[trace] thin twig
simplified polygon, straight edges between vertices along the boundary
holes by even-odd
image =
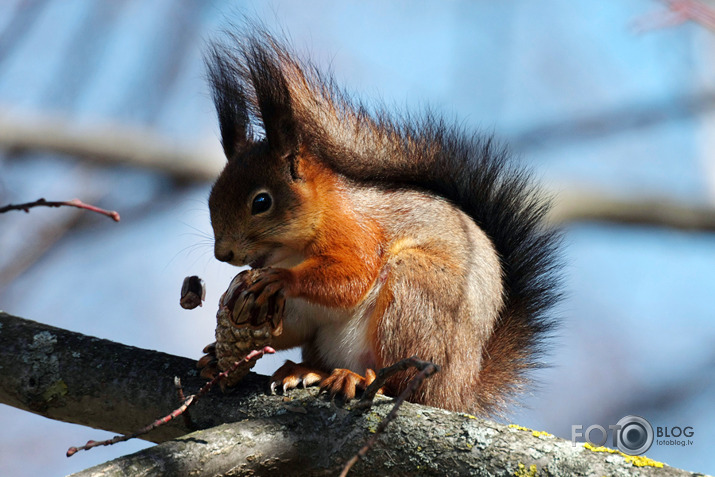
[[[41,206],[52,207],[70,206],[91,211],[107,216],[116,222],[120,222],[120,216],[118,212],[114,211],[108,211],[89,204],[84,203],[78,199],[74,199],[67,201],[47,201],[43,198],[41,198],[36,201],[20,204],[10,204],[0,208],[0,213],[4,213],[13,210],[20,210],[28,212],[30,208]]]
[[[170,413],[170,414],[159,419],[139,430],[131,434],[119,435],[107,440],[101,441],[90,440],[84,446],[78,447],[70,447],[66,454],[68,458],[81,450],[88,450],[95,447],[112,445],[118,442],[126,441],[143,435],[181,415],[202,396],[206,394],[214,385],[234,371],[244,362],[249,362],[260,358],[265,354],[272,354],[276,351],[271,347],[267,346],[260,350],[254,350],[241,360],[234,363],[231,369],[221,372],[210,381],[205,384],[197,393],[186,398],[180,407]]]
[[[435,373],[441,369],[438,366],[428,361],[424,361],[415,356],[403,359],[392,365],[381,369],[378,371],[375,379],[365,390],[360,401],[357,406],[360,407],[369,407],[380,389],[386,384],[387,380],[399,372],[404,371],[411,368],[415,368],[421,371],[430,366],[436,367]]]
[[[186,398],[183,391],[183,386],[179,377],[175,375],[174,380],[174,384],[178,394],[179,402],[182,403],[186,401]],[[189,410],[187,409],[182,415],[184,421],[184,425],[191,430],[196,430],[191,417]]]
[[[378,390],[384,385],[387,379],[398,372],[414,367],[420,370],[408,384],[404,390],[396,399],[393,407],[386,417],[380,422],[375,432],[362,448],[347,462],[339,477],[346,477],[352,466],[360,459],[365,456],[375,443],[380,434],[384,431],[388,424],[394,420],[400,407],[404,402],[424,380],[440,370],[440,367],[430,362],[420,360],[416,357],[412,357],[400,361],[389,367],[380,370],[375,380],[365,391],[359,405],[363,406],[367,403],[371,403]]]

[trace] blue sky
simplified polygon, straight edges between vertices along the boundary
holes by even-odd
[[[279,23],[297,47],[362,98],[401,111],[428,106],[468,127],[491,133],[508,142],[549,191],[561,195],[586,191],[618,197],[666,199],[704,205],[715,201],[715,161],[708,146],[712,111],[697,105],[714,93],[710,60],[715,47],[715,34],[693,23],[636,35],[631,24],[642,15],[664,9],[666,4],[652,0],[583,2],[561,0],[497,2],[242,2],[228,7],[224,2],[47,0],[34,3],[10,2],[0,12],[0,111],[11,114],[40,113],[63,117],[71,127],[115,123],[152,130],[176,146],[202,147],[208,162],[219,158],[218,131],[202,74],[201,49],[231,16],[248,11],[274,28]],[[30,250],[55,224],[74,223],[37,261],[23,268],[12,283],[0,285],[0,309],[32,319],[129,344],[197,358],[214,333],[213,305],[236,270],[213,260],[206,201],[209,183],[178,184],[160,174],[121,166],[102,167],[44,151],[18,154],[0,150],[0,203],[80,196],[123,214],[119,225],[102,218],[85,217],[75,224],[69,211],[52,209],[0,217],[0,271]],[[542,374],[542,388],[526,399],[527,408],[514,413],[512,421],[569,438],[572,424],[609,424],[628,414],[641,414],[656,425],[694,425],[693,448],[652,447],[647,456],[691,470],[715,473],[709,452],[714,443],[715,410],[712,405],[715,327],[711,302],[715,292],[715,236],[711,233],[596,223],[575,223],[565,227],[566,298],[557,311],[564,324],[552,347],[552,368]],[[63,475],[135,450],[140,444],[125,444],[64,459],[65,448],[104,435],[92,429],[58,423],[0,406],[0,421],[8,423],[0,434],[0,466],[10,469],[10,475]],[[178,308],[177,296],[184,275],[200,274],[208,283],[207,305],[190,313]],[[268,372],[282,362],[283,356],[264,360],[257,369]],[[23,454],[31,442],[43,452],[30,458]]]

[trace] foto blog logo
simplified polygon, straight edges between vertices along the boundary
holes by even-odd
[[[646,452],[652,446],[654,438],[654,433],[653,428],[647,420],[638,416],[628,415],[619,420],[617,424],[607,426],[612,433],[613,446],[622,452],[629,455],[640,455]],[[589,426],[583,433],[583,425],[572,425],[572,443],[576,445],[576,438],[583,437],[591,444],[597,446],[602,446],[607,442],[608,434],[605,428],[597,424]]]

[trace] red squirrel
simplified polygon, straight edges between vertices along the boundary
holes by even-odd
[[[433,115],[396,117],[383,110],[370,111],[308,62],[299,60],[285,43],[258,28],[211,45],[206,61],[227,164],[210,191],[209,206],[217,259],[239,267],[247,265],[261,272],[248,291],[259,305],[275,295],[286,301],[282,333],[271,343],[275,349],[302,348],[302,363],[288,362],[271,377],[272,389],[316,384],[350,399],[374,379],[374,371],[413,355],[440,365],[441,371],[421,384],[408,400],[446,409],[484,415],[499,412],[528,381],[527,370],[538,367],[542,344],[554,322],[548,313],[558,297],[558,233],[545,226],[543,218],[549,207],[527,171],[513,163],[506,149],[488,137],[474,135]],[[405,371],[390,379],[383,390],[391,396],[402,391],[415,372]]]

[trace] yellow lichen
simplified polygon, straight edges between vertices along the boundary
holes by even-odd
[[[477,417],[473,415],[469,414],[466,414],[464,415],[470,419],[477,419]]]
[[[530,432],[534,430],[515,424],[509,424],[508,427],[520,430]]]
[[[60,379],[47,388],[42,395],[42,397],[45,402],[49,402],[53,399],[64,396],[68,393],[68,387],[64,381]]]
[[[595,452],[618,453],[619,451],[609,448],[602,446],[597,447],[587,442],[585,443],[584,444],[584,448],[588,449],[594,452]]]
[[[519,462],[517,471],[514,473],[515,477],[535,477],[538,475],[538,471],[537,467],[534,463],[527,469],[525,465]]]
[[[380,422],[382,421],[382,417],[378,414],[372,410],[366,417],[366,422],[369,433],[376,433]]]
[[[531,432],[534,437],[542,437],[540,436],[554,437],[550,433],[543,431],[538,431],[518,425],[514,424],[509,424],[508,427],[511,428],[528,432]]]
[[[639,456],[623,455],[626,461],[630,463],[635,466],[640,467],[649,466],[659,468],[663,468],[664,464],[646,457],[647,456]]]
[[[625,461],[636,467],[643,467],[648,466],[658,468],[663,468],[665,464],[651,459],[644,456],[635,456],[626,454],[617,450],[601,446],[596,447],[589,443],[584,443],[584,447],[594,452],[602,452],[621,455]]]

